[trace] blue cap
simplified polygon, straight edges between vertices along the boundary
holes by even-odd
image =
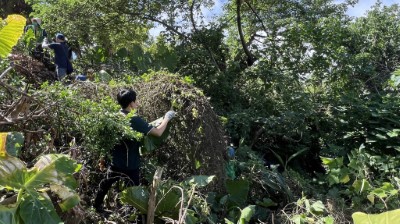
[[[61,33],[57,33],[56,36],[56,38],[61,40],[65,40],[65,38],[63,34]]]

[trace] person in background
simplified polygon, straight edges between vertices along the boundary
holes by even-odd
[[[114,183],[120,180],[124,180],[126,186],[139,185],[140,167],[140,155],[139,151],[140,143],[135,139],[124,139],[112,149],[111,172],[106,176],[109,177],[101,181],[93,206],[97,212],[102,213],[104,210],[102,204],[105,196]],[[168,123],[175,115],[175,111],[168,111],[165,115],[160,125],[154,127],[138,116],[133,116],[130,121],[131,127],[133,130],[144,134],[145,135],[161,136],[166,129]],[[125,115],[138,108],[139,102],[136,97],[136,92],[132,90],[124,89],[117,94],[117,100],[121,107],[121,112]]]
[[[47,33],[45,29],[41,27],[41,24],[42,22],[40,18],[32,18],[31,21],[31,25],[27,25],[24,30],[24,33],[28,32],[28,30],[32,30],[35,36],[36,42],[34,51],[39,52],[43,52],[42,46],[41,44],[46,36],[47,38]]]
[[[63,34],[59,33],[57,33],[55,37],[55,42],[49,44],[47,38],[44,38],[42,45],[43,48],[49,48],[53,50],[54,50],[55,56],[56,71],[57,75],[57,79],[60,80],[66,76],[68,67],[72,68],[71,62],[69,61],[68,54],[68,50],[69,48],[65,41],[65,38]]]

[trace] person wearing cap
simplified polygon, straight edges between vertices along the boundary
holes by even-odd
[[[35,36],[36,41],[35,46],[35,47],[33,50],[33,52],[43,52],[43,49],[41,44],[45,37],[46,39],[47,35],[47,32],[41,26],[41,22],[42,22],[40,18],[32,18],[31,21],[31,25],[27,25],[24,30],[24,33],[28,32],[28,30],[32,30]]]
[[[139,185],[140,167],[140,159],[141,157],[139,152],[140,142],[135,139],[125,139],[115,145],[111,153],[112,157],[110,172],[107,176],[107,178],[102,180],[99,186],[99,189],[96,195],[93,206],[97,212],[102,213],[104,210],[102,206],[105,195],[115,182],[122,180],[126,183],[126,186]],[[175,117],[175,112],[171,110],[166,113],[160,124],[155,127],[148,123],[140,117],[135,115],[130,120],[130,125],[133,130],[144,134],[145,135],[150,135],[160,137],[165,131],[170,120]],[[129,114],[133,110],[137,109],[139,106],[139,102],[137,99],[135,91],[130,89],[122,89],[117,95],[117,99],[118,103],[121,107],[121,113],[125,115]]]
[[[57,33],[55,37],[55,42],[49,44],[47,38],[45,38],[42,44],[43,49],[44,48],[49,48],[53,50],[54,50],[55,56],[56,71],[57,75],[57,79],[60,80],[66,76],[67,74],[67,68],[68,70],[73,68],[72,67],[70,60],[69,62],[68,54],[68,50],[69,48],[65,41],[65,38],[63,34],[59,33]]]
[[[42,22],[40,18],[32,18],[31,21],[31,25],[27,25],[24,30],[25,34],[29,30],[31,29],[34,33],[36,40],[37,43],[42,43],[42,42],[46,36],[47,38],[47,32],[41,26],[41,22]]]

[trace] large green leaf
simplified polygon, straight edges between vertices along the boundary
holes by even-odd
[[[390,211],[379,214],[368,214],[360,212],[353,213],[352,217],[354,222],[354,224],[391,224],[398,223],[400,219],[400,208],[396,210]]]
[[[121,197],[121,202],[126,203],[131,205],[138,209],[142,214],[147,214],[148,203],[149,197],[149,193],[146,187],[140,186],[134,186],[126,189],[122,192]]]
[[[63,185],[72,189],[76,188],[77,184],[75,178],[71,175],[78,171],[81,167],[75,161],[70,159],[68,156],[61,154],[50,154],[42,156],[39,160],[30,171],[32,174],[26,182],[25,187],[28,189],[38,187],[44,184],[50,183],[55,184]]]
[[[167,191],[163,190],[162,187],[158,189],[157,195],[156,210],[155,212],[159,217],[164,216],[169,217],[174,219],[178,219],[179,215],[179,211],[181,198],[181,194],[178,190],[177,188],[173,188]]]
[[[16,217],[18,216],[15,216],[17,208],[15,207],[8,207],[1,205],[0,206],[0,224],[17,224]]]
[[[26,166],[22,161],[15,157],[7,156],[5,157],[0,157],[0,186],[8,188],[12,188],[17,190],[22,188],[25,182],[26,177],[27,173],[26,170]]]
[[[79,170],[80,166],[66,155],[56,154],[42,156],[32,169],[27,170],[25,165],[22,161],[15,157],[9,156],[0,157],[0,186],[14,189],[19,192],[17,203],[12,207],[17,209],[17,215],[12,216],[15,218],[20,217],[24,223],[59,223],[61,221],[56,212],[50,199],[45,192],[42,196],[36,190],[46,184],[50,184],[52,190],[57,194],[60,199],[59,205],[64,212],[79,203],[79,196],[72,192],[76,185],[76,181],[72,174]]]
[[[246,202],[248,193],[249,191],[249,182],[246,180],[227,180],[226,183],[226,189],[230,196],[229,198],[233,203],[234,201],[235,206],[241,206]]]
[[[19,212],[21,217],[25,224],[50,224],[61,223],[62,221],[57,214],[50,199],[49,199],[47,195],[44,196],[36,192],[32,192],[24,195],[19,208]]]
[[[23,29],[25,25],[26,21],[26,20],[23,16],[14,14],[13,15],[9,15],[6,20],[7,25],[0,30],[0,58],[3,58],[7,56],[11,51],[13,46],[15,46],[23,32]]]
[[[77,184],[72,174],[80,169],[80,165],[76,164],[76,162],[65,155],[59,154],[52,154],[48,155],[42,156],[32,169],[28,170],[26,169],[26,165],[20,160],[18,158],[9,156],[0,158],[0,186],[9,187],[16,189],[22,189],[30,190],[45,184],[49,183],[63,185],[72,189],[76,188]]]

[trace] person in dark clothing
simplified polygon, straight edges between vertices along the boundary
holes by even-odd
[[[93,206],[98,212],[103,212],[102,204],[105,196],[114,183],[120,180],[123,180],[127,186],[139,185],[140,169],[140,159],[141,157],[139,151],[140,143],[135,139],[125,139],[115,146],[111,153],[112,157],[110,172],[107,178],[101,181]],[[135,115],[131,118],[130,123],[132,129],[145,135],[149,134],[155,136],[161,136],[166,129],[168,123],[175,115],[175,111],[168,111],[165,115],[160,125],[154,127],[140,117]],[[125,90],[120,91],[117,95],[117,100],[121,107],[121,111],[125,116],[132,110],[137,109],[139,103],[136,97],[136,92],[132,90]]]
[[[68,56],[68,52],[69,48],[65,41],[65,38],[63,34],[59,33],[57,33],[55,38],[55,42],[49,44],[47,38],[45,38],[42,44],[43,49],[44,48],[49,48],[54,50],[55,54],[55,61],[56,67],[57,79],[60,80],[66,76],[67,74],[67,70],[68,66],[71,66]]]

